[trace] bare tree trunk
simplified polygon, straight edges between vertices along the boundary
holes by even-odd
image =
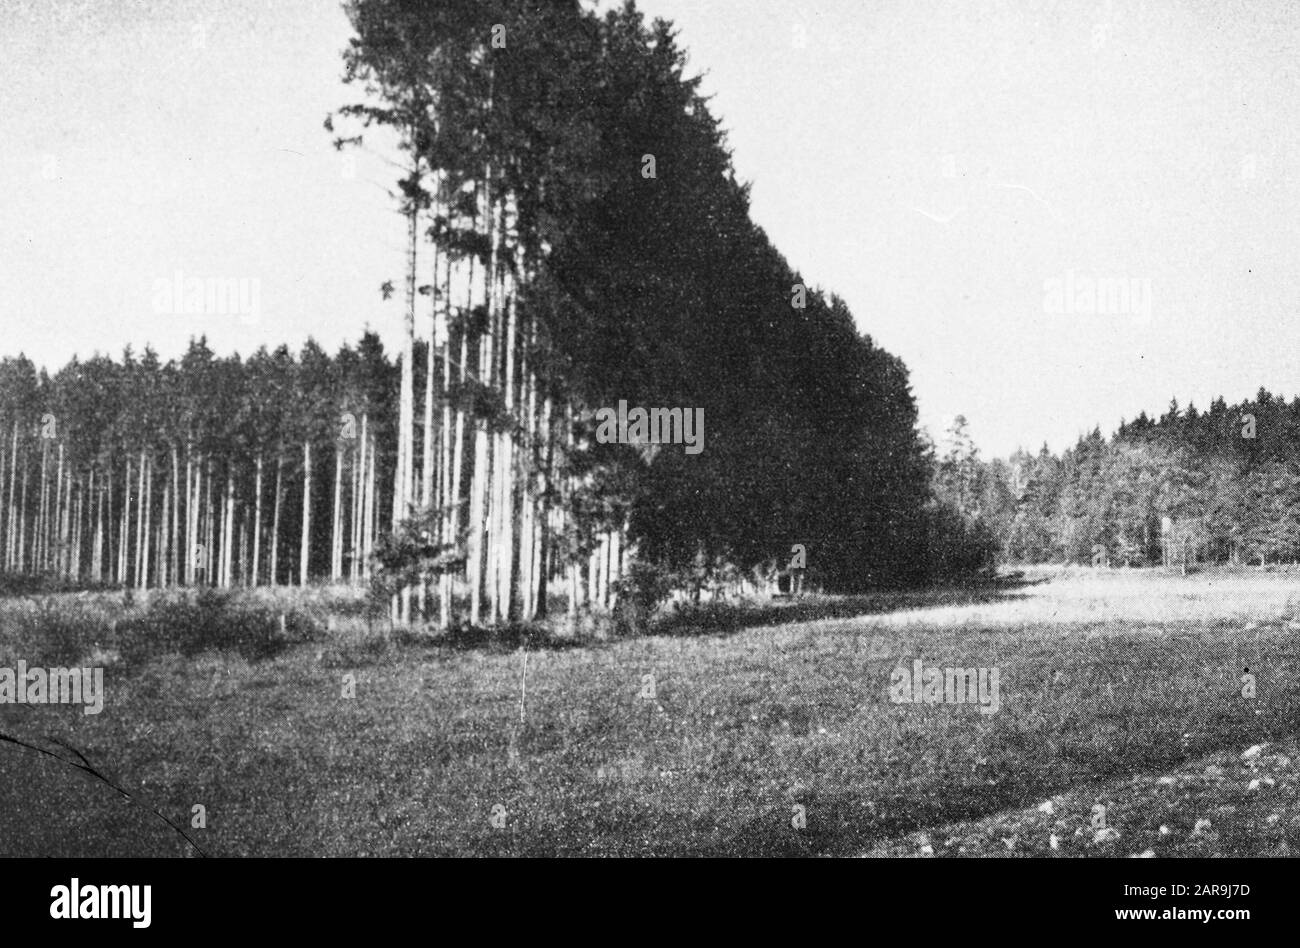
[[[3,547],[0,551],[0,570],[8,571],[10,568],[9,553],[13,531],[13,525],[11,503],[5,504],[5,474],[7,457],[4,451],[0,449],[0,522],[5,528],[0,531],[4,537]],[[12,485],[14,472],[9,470],[10,496],[12,496]]]
[[[178,448],[174,442],[171,446],[171,484],[170,495],[172,499],[172,507],[170,514],[168,553],[168,569],[163,586],[179,585],[181,581],[180,567],[179,518],[181,503]]]
[[[91,578],[94,583],[98,584],[102,582],[103,574],[103,529],[104,487],[101,482],[97,494],[94,498],[95,514],[95,521],[92,546],[92,559]]]
[[[361,552],[362,497],[363,493],[365,462],[365,442],[363,437],[358,441],[354,441],[350,452],[352,477],[351,478],[350,511],[351,522],[348,569],[348,577],[351,584],[356,585],[360,582]]]
[[[354,532],[353,553],[353,582],[358,585],[363,581],[365,573],[366,541],[366,530],[368,522],[368,465],[369,453],[368,414],[363,412],[359,456],[354,449],[354,481],[355,485],[353,497]]]
[[[300,576],[299,585],[304,587],[308,586],[310,547],[310,502],[312,473],[311,466],[311,442],[308,440],[303,443],[304,468],[303,518],[300,563]]]
[[[373,550],[373,535],[378,507],[376,495],[376,451],[373,434],[365,434],[367,425],[367,416],[363,414],[363,433],[367,446],[366,453],[367,461],[366,468],[363,472],[362,530],[361,549],[362,582],[369,582],[371,573],[370,556]]]
[[[331,582],[336,583],[342,581],[343,557],[342,510],[341,504],[343,457],[341,442],[335,441],[335,449],[333,513],[331,528]]]
[[[47,472],[49,439],[42,437],[41,442],[42,447],[37,517],[35,528],[33,556],[36,572],[43,572],[45,565],[46,529],[46,522],[48,503]]]
[[[132,585],[142,588],[142,567],[146,537],[143,532],[144,526],[146,458],[142,450],[137,476],[136,507],[134,526],[135,546],[134,554],[130,559],[130,566],[134,571]]]
[[[466,414],[462,406],[457,405],[455,411],[455,430],[450,459],[450,488],[448,500],[446,543],[459,545],[462,520],[467,509],[463,502],[462,491],[465,460],[465,440]],[[467,378],[467,369],[469,358],[469,328],[463,324],[460,328],[460,340],[458,374],[460,391],[464,391]],[[450,624],[454,587],[451,573],[446,573],[445,578],[445,604],[442,613],[444,627]],[[468,259],[467,303],[472,309],[474,278],[474,256]],[[447,287],[450,293],[450,274]]]
[[[277,450],[275,492],[273,511],[270,562],[270,586],[275,587],[278,583],[278,556],[280,529],[280,515],[282,499],[282,485],[283,455],[281,450]]]
[[[186,536],[183,554],[186,585],[193,586],[196,582],[198,566],[198,526],[197,511],[199,480],[199,472],[192,456],[192,447],[187,443],[186,466]]]
[[[224,518],[222,547],[223,559],[223,564],[221,585],[226,588],[233,586],[233,580],[235,549],[235,509],[233,464],[227,463],[226,494],[224,504]]]
[[[260,579],[260,563],[262,520],[263,468],[264,459],[260,449],[256,457],[254,518],[252,534],[252,561],[251,572],[246,573],[247,580],[245,585],[258,586]]]
[[[230,546],[229,538],[227,534],[228,520],[228,497],[226,492],[222,491],[218,496],[216,503],[215,533],[214,544],[216,548],[213,585],[219,587],[226,587],[226,568]],[[227,486],[229,482],[229,465],[227,461]]]
[[[159,539],[160,547],[157,574],[157,583],[160,588],[166,588],[169,584],[170,561],[173,554],[171,537],[172,529],[172,510],[173,504],[171,486],[164,483],[163,504],[162,515],[159,526]]]
[[[13,424],[8,503],[9,508],[8,521],[8,533],[6,539],[5,564],[7,569],[15,570],[15,560],[18,547],[17,538],[21,526],[15,527],[18,520],[18,513],[15,506],[15,493],[18,476],[18,421]]]
[[[81,583],[88,582],[90,572],[86,547],[93,539],[94,477],[95,472],[92,466],[87,477],[83,479],[80,506],[80,514],[83,520],[78,540],[76,573]]]
[[[545,450],[540,491],[539,508],[536,514],[539,527],[536,574],[537,582],[534,617],[545,620],[549,612],[548,605],[549,582],[553,569],[551,560],[550,535],[552,514],[550,506],[554,459],[554,444],[551,396],[544,398],[542,413],[542,428],[545,441]]]
[[[12,518],[11,513],[4,503],[5,491],[5,475],[7,458],[3,450],[0,450],[0,532],[4,537],[3,549],[0,553],[0,570],[9,570],[9,549],[12,532]],[[10,472],[10,481],[12,484],[12,472]]]
[[[518,569],[519,615],[524,620],[529,622],[533,618],[535,599],[533,585],[534,581],[535,545],[533,500],[535,495],[533,481],[536,471],[533,459],[535,449],[534,436],[534,423],[535,407],[531,383],[525,366],[522,382],[524,393],[521,399],[522,412],[524,417],[523,441],[518,452],[519,468],[516,478],[519,494],[519,535]]]
[[[510,622],[518,617],[516,600],[517,584],[517,553],[514,425],[499,436],[500,452],[498,463],[500,488],[499,493],[498,591],[497,598],[500,618]],[[514,378],[516,369],[517,317],[513,280],[506,296],[506,276],[504,271],[501,278],[503,298],[501,302],[505,325],[504,354],[505,358],[504,395],[506,410],[511,417],[517,417],[516,390]],[[506,208],[502,207],[502,230],[503,252],[510,252],[504,243],[509,229],[505,221]]]
[[[427,347],[423,410],[423,433],[420,504],[428,509],[433,504],[434,464],[433,446],[434,442],[434,409],[437,351],[439,332],[439,303],[438,268],[440,257],[439,247],[435,241],[434,248],[432,303],[429,343]]]
[[[195,546],[196,542],[195,509],[195,491],[197,485],[194,468],[191,442],[187,441],[186,448],[186,459],[185,488],[186,492],[185,509],[185,541],[180,555],[183,559],[184,585],[193,586],[195,578]]]
[[[142,501],[143,505],[140,560],[139,585],[140,589],[147,589],[150,563],[150,550],[152,502],[152,466],[148,458],[142,455]]]
[[[88,478],[88,482],[83,495],[83,511],[85,518],[85,536],[91,539],[91,563],[85,571],[84,579],[88,580],[92,579],[94,570],[93,563],[97,538],[95,534],[96,528],[95,513],[93,509],[97,509],[95,487],[95,468],[92,464]],[[77,575],[82,578],[83,550],[79,543],[77,558]]]
[[[128,566],[129,562],[131,493],[131,459],[128,455],[126,459],[126,472],[123,484],[123,492],[124,496],[119,538],[117,583],[129,586]]]
[[[26,548],[27,502],[29,477],[25,456],[24,454],[23,476],[21,494],[21,505],[19,513],[18,565],[18,572],[26,572],[27,568]]]
[[[402,339],[397,446],[397,461],[394,479],[394,492],[392,510],[392,527],[395,532],[402,520],[408,516],[413,484],[414,388],[413,371],[417,272],[418,256],[417,247],[419,206],[413,201],[408,212],[408,255],[406,281],[406,301]],[[401,622],[409,623],[410,590],[404,586],[401,592]],[[420,174],[419,159],[415,158],[411,176],[417,180]],[[396,598],[393,604],[394,619],[399,620]]]
[[[493,463],[491,439],[484,419],[475,417],[475,457],[471,490],[470,526],[472,543],[471,550],[473,573],[471,577],[471,622],[477,625],[482,622],[483,596],[488,595],[489,621],[497,621],[496,587],[494,579],[496,533],[492,530]],[[489,258],[484,268],[483,298],[488,314],[487,328],[479,340],[479,380],[484,387],[491,388],[496,384],[496,344],[499,309],[496,296],[498,261],[495,210],[492,195],[492,171],[489,163],[486,167],[480,196],[481,218],[486,221]]]
[[[215,516],[214,479],[211,458],[204,458],[203,481],[206,494],[204,541],[203,547],[204,559],[204,583],[209,586],[217,585],[216,568],[217,524]]]
[[[250,522],[250,512],[245,508],[241,522],[241,532],[240,561],[239,565],[241,586],[249,587],[253,585],[252,574],[250,567],[250,535],[253,531]]]
[[[53,548],[50,564],[56,573],[61,573],[63,566],[64,540],[64,511],[65,507],[64,488],[64,473],[65,445],[60,441],[54,489],[54,506],[52,522]]]
[[[79,495],[77,479],[70,462],[65,473],[66,481],[63,520],[61,571],[65,577],[71,578],[74,559],[77,523],[76,516]]]
[[[109,543],[111,547],[111,491],[112,485],[110,464],[107,491],[101,483],[96,510],[96,532],[94,548],[94,568],[93,573],[96,584],[103,583],[106,563],[105,534],[105,508],[106,500],[109,505],[108,517]]]
[[[82,540],[84,533],[85,499],[86,493],[84,476],[78,476],[73,482],[74,490],[73,494],[74,498],[71,517],[71,537],[70,562],[68,566],[68,574],[74,581],[80,583],[81,577]]]

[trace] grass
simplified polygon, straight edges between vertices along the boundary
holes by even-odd
[[[997,834],[1028,819],[1016,851],[1031,854],[1123,854],[1085,840],[1049,849],[1050,827],[1076,802],[1085,824],[1092,796],[1112,798],[1125,843],[1172,820],[1131,787],[1225,767],[1251,745],[1293,741],[1300,721],[1300,652],[1290,606],[1300,599],[1300,577],[1268,574],[1178,577],[1116,570],[1045,576],[1019,585],[783,603],[670,617],[649,637],[608,641],[501,638],[492,643],[395,637],[366,621],[347,594],[329,590],[257,592],[225,605],[230,611],[298,609],[319,638],[264,652],[178,630],[162,654],[135,654],[106,670],[106,710],[94,717],[70,707],[0,705],[0,730],[29,741],[52,735],[76,747],[104,772],[189,829],[195,804],[205,807],[206,827],[190,832],[213,855],[913,855],[923,833],[939,852],[1009,852]],[[156,818],[67,766],[6,745],[0,747],[0,855],[181,855],[187,846]],[[1250,855],[1300,843],[1293,789],[1282,778],[1267,787],[1280,804],[1275,821],[1227,799],[1247,785],[1210,779],[1192,804],[1215,810],[1214,852]],[[928,663],[1000,668],[1001,710],[987,717],[968,707],[890,704],[886,693],[892,667],[923,655]],[[11,640],[23,600],[0,600],[0,642]],[[121,608],[115,597],[91,595],[80,605],[92,618]],[[1241,698],[1239,679],[1247,665],[1258,677],[1257,698]],[[522,642],[528,645],[524,721],[520,721]],[[1049,797],[1062,802],[1051,818],[1033,808]],[[806,828],[791,826],[795,805],[804,806]],[[505,809],[504,827],[492,825],[495,807]]]

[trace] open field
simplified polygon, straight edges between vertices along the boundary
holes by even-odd
[[[371,628],[345,593],[256,593],[269,609],[296,607],[314,632],[263,652],[183,648],[159,654],[106,655],[106,701],[98,716],[70,706],[0,704],[0,731],[36,744],[49,735],[77,748],[100,771],[186,828],[209,855],[1105,855],[1270,855],[1300,846],[1294,765],[1300,708],[1300,575],[1245,572],[1186,576],[1080,570],[986,588],[803,601],[716,615],[706,629],[678,620],[658,635],[617,641],[552,642],[525,652],[515,649],[394,640],[381,622]],[[0,743],[0,855],[184,855],[188,846],[155,816],[73,768],[12,745]],[[891,703],[890,671],[919,657],[928,664],[1000,669],[1000,707],[990,715],[968,706]],[[0,666],[25,656],[14,651],[33,600],[0,599]],[[46,608],[77,607],[105,622],[126,612],[117,596],[69,594]],[[189,829],[195,804],[206,807],[206,828]],[[1256,677],[1256,697],[1242,697],[1245,668]],[[1104,829],[1093,826],[1095,805],[1106,806]],[[344,697],[347,675],[355,677],[355,697]]]

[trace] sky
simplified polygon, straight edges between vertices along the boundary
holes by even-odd
[[[1285,2],[800,0],[640,0],[645,13],[673,20],[729,137],[738,176],[752,184],[752,215],[807,282],[843,296],[863,332],[907,363],[923,424],[938,438],[959,413],[986,457],[1046,444],[1058,452],[1097,424],[1106,432],[1142,411],[1252,397],[1261,386],[1290,397],[1300,391],[1300,141],[1300,4]],[[401,294],[384,303],[377,288],[402,272],[403,225],[388,194],[396,177],[380,141],[364,152],[339,155],[321,125],[327,113],[356,97],[340,80],[348,21],[334,0],[0,0],[0,355],[22,353],[52,369],[77,356],[152,345],[164,359],[180,355],[191,335],[204,334],[218,354],[315,339],[331,351],[370,327],[396,350],[401,326]],[[162,292],[177,276],[237,282],[244,303],[223,313],[183,314]]]

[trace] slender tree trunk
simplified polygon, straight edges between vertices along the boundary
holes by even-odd
[[[365,565],[364,576],[369,583],[373,572],[373,557],[378,528],[379,509],[378,450],[378,436],[372,432],[370,436],[369,458],[370,470],[368,481],[368,499],[366,534],[364,540]]]
[[[70,541],[69,561],[66,567],[67,574],[75,583],[80,581],[81,542],[83,534],[83,523],[85,490],[84,477],[78,474],[71,482],[72,492],[72,502],[70,506]]]
[[[123,585],[129,585],[130,546],[131,479],[131,459],[129,455],[126,459],[126,470],[123,486],[124,497],[121,522],[119,534],[118,571],[116,582]]]
[[[434,248],[432,307],[430,319],[430,337],[426,352],[425,379],[423,409],[423,433],[420,502],[423,507],[428,508],[434,504],[433,493],[435,467],[434,460],[434,409],[437,369],[437,350],[439,335],[439,303],[438,268],[440,256],[439,248],[436,242]]]
[[[435,320],[435,334],[438,342],[442,373],[438,457],[438,478],[435,501],[438,508],[439,544],[449,550],[454,542],[451,514],[457,499],[452,492],[452,466],[454,459],[451,450],[452,407],[450,398],[451,382],[451,333],[450,318],[452,254],[448,252],[443,254],[443,276]],[[452,574],[445,566],[438,577],[439,627],[445,629],[449,627],[451,618]]]
[[[350,584],[356,585],[359,579],[360,504],[361,470],[365,465],[361,460],[364,449],[364,438],[360,442],[354,441],[349,453],[351,474],[349,500],[349,539],[347,563],[348,569],[347,577]]]
[[[37,572],[43,572],[45,568],[45,551],[47,543],[47,531],[46,526],[48,503],[47,473],[49,440],[42,436],[41,441],[42,449],[37,517],[34,540],[34,559]]]
[[[275,587],[278,583],[278,556],[280,529],[280,520],[282,497],[282,485],[283,457],[282,450],[277,450],[275,490],[272,524],[270,563],[270,586]]]
[[[139,585],[141,589],[147,588],[148,582],[150,559],[151,520],[152,508],[152,465],[149,460],[142,455],[142,499],[143,497],[141,542]]]
[[[141,583],[143,552],[145,538],[143,534],[145,498],[145,454],[141,452],[137,475],[136,504],[135,517],[132,527],[135,545],[133,553],[129,561],[129,568],[132,572],[130,584],[139,587]]]
[[[542,413],[542,428],[545,440],[545,457],[542,467],[542,480],[539,492],[539,508],[536,514],[539,528],[536,574],[537,584],[534,612],[535,618],[544,619],[548,616],[548,601],[549,581],[552,569],[550,549],[550,536],[551,520],[550,499],[554,459],[554,445],[551,396],[544,398]]]
[[[179,475],[179,459],[177,446],[174,442],[171,446],[171,486],[170,495],[173,500],[170,520],[168,573],[163,586],[179,585],[181,581],[180,566],[179,517],[181,502]]]
[[[233,464],[227,463],[226,493],[224,504],[224,516],[222,548],[223,565],[221,579],[222,587],[229,588],[233,586],[233,578],[235,551],[235,509]]]
[[[51,522],[52,548],[48,566],[56,573],[61,573],[63,565],[64,539],[63,533],[65,500],[64,495],[64,473],[65,445],[60,441],[54,489],[52,524]]]
[[[3,547],[0,551],[0,571],[7,571],[9,567],[9,549],[12,532],[12,518],[4,502],[6,482],[5,478],[7,457],[4,451],[0,449],[0,535],[4,536]],[[12,472],[9,479],[12,483]]]
[[[20,509],[18,551],[18,572],[27,572],[26,539],[28,483],[29,479],[25,453],[24,455],[23,476],[21,494]]]
[[[463,519],[468,511],[463,494],[464,470],[466,459],[465,443],[466,423],[466,413],[462,404],[455,406],[455,433],[451,452],[449,506],[447,513],[447,543],[456,545],[459,551]],[[457,370],[460,392],[465,392],[469,359],[469,328],[463,321],[460,330],[459,362]],[[467,291],[466,298],[467,310],[471,310],[473,305],[473,288],[475,284],[474,256],[470,254],[467,264]],[[450,572],[446,579],[446,605],[444,609],[444,624],[450,624],[454,586]],[[465,575],[468,582],[468,565],[465,566]]]
[[[221,587],[226,587],[226,568],[230,546],[229,538],[227,534],[228,518],[227,494],[222,490],[215,501],[216,513],[214,524],[214,537],[215,557],[212,586]]]
[[[363,579],[365,567],[365,531],[368,494],[367,489],[368,461],[368,414],[363,412],[359,452],[354,448],[354,476],[353,509],[354,527],[352,577],[354,585],[359,585]]]
[[[54,544],[52,562],[55,573],[61,576],[65,575],[67,559],[68,515],[71,499],[70,471],[65,471],[65,445],[61,442],[59,446],[59,458],[56,475],[55,490],[55,513],[53,525]]]
[[[252,536],[252,561],[251,572],[247,573],[248,580],[246,584],[255,587],[260,583],[260,563],[262,519],[263,469],[264,459],[260,450],[256,456],[254,518]]]
[[[499,493],[500,510],[498,520],[500,535],[498,546],[498,597],[500,618],[509,621],[518,618],[516,603],[517,579],[515,460],[514,425],[500,434],[500,454],[498,462],[500,488]],[[503,267],[501,303],[505,325],[504,352],[505,361],[504,380],[504,394],[506,409],[511,417],[518,417],[515,385],[517,324],[514,286],[511,280],[507,297],[506,276]],[[504,246],[509,227],[502,226],[503,253],[510,250]],[[503,206],[502,215],[504,225],[506,210]]]
[[[241,585],[248,587],[253,586],[252,575],[250,568],[250,550],[251,542],[250,535],[253,531],[250,522],[250,512],[245,507],[241,521],[241,539],[239,568]]]
[[[20,528],[17,524],[18,519],[15,504],[15,493],[18,476],[18,423],[15,419],[12,432],[9,490],[8,504],[9,508],[5,563],[8,570],[15,570],[16,553],[18,548],[17,537]]]
[[[92,570],[87,566],[83,573],[84,552],[83,540],[91,537],[93,557],[93,532],[94,528],[93,519],[94,515],[92,509],[95,503],[95,470],[93,466],[89,470],[88,483],[84,487],[82,493],[80,514],[86,519],[83,526],[79,519],[79,525],[84,532],[79,532],[76,559],[76,575],[83,581],[89,580]]]
[[[172,554],[171,530],[172,500],[172,489],[164,479],[162,510],[162,515],[159,524],[159,552],[156,581],[159,588],[165,589],[169,584],[169,565]]]
[[[299,585],[304,587],[308,586],[310,549],[311,501],[311,482],[312,478],[311,457],[311,443],[309,439],[303,443],[304,473],[303,514],[300,566],[300,576]]]
[[[191,448],[187,444],[186,470],[186,539],[184,553],[184,562],[186,585],[192,586],[196,584],[199,564],[198,557],[198,504],[200,481],[200,471],[194,461]]]
[[[204,537],[203,550],[205,567],[204,572],[204,583],[209,586],[214,586],[218,583],[216,564],[217,530],[216,511],[216,499],[214,495],[214,482],[212,458],[204,458],[203,481],[206,496]]]
[[[186,447],[185,486],[186,491],[185,510],[185,540],[182,551],[185,585],[190,586],[194,585],[196,564],[195,557],[196,532],[195,505],[196,478],[193,461],[192,443],[187,441]]]
[[[406,278],[406,299],[401,356],[397,458],[392,514],[392,527],[396,532],[402,519],[407,517],[413,483],[414,369],[413,365],[418,254],[417,248],[419,205],[413,200],[408,213],[408,262]],[[403,588],[400,621],[409,622],[409,588]],[[420,173],[418,156],[412,166],[412,178],[418,180]],[[398,619],[396,599],[393,604],[394,620]],[[416,132],[411,128],[412,141]]]
[[[496,620],[495,593],[492,571],[494,563],[494,538],[490,522],[491,515],[492,467],[490,436],[484,419],[476,416],[474,420],[475,430],[475,454],[471,495],[470,524],[472,543],[471,552],[473,572],[471,576],[471,623],[481,624],[484,593],[488,596],[489,616],[492,622]],[[486,221],[489,257],[484,268],[483,299],[488,311],[487,327],[479,341],[479,382],[490,389],[495,382],[497,308],[495,295],[497,266],[497,251],[495,227],[495,206],[492,202],[492,170],[489,164],[485,169],[480,199],[481,219]]]
[[[370,536],[373,522],[374,464],[374,448],[371,435],[367,431],[368,416],[363,413],[363,461],[361,479],[362,483],[361,500],[361,529],[359,555],[360,576],[363,584],[368,583],[370,578],[370,564],[369,557],[371,550]]]
[[[331,528],[331,583],[338,583],[342,581],[343,558],[342,514],[341,500],[342,496],[342,474],[344,457],[341,442],[335,441],[335,450],[333,512]]]
[[[204,503],[204,495],[203,491],[205,466],[199,458],[194,459],[194,484],[191,522],[192,538],[190,552],[192,583],[196,585],[203,585],[208,577],[204,574],[205,550],[203,545]]]
[[[200,585],[207,579],[203,574],[205,552],[202,544],[204,466],[197,457],[194,462],[193,494],[191,508],[191,523],[190,566],[193,585]]]
[[[5,474],[9,457],[0,445],[0,524],[4,524],[3,535],[3,545],[0,549],[0,571],[7,571],[11,570],[10,557],[10,551],[14,529],[12,510],[12,503],[13,483],[16,473],[11,467],[8,471],[8,481],[9,485],[8,494],[10,500],[6,503]]]
[[[111,460],[108,467],[107,489],[101,484],[97,507],[97,520],[95,552],[95,567],[94,572],[96,583],[103,584],[108,564],[111,560],[112,502]]]
[[[101,483],[97,494],[94,499],[95,507],[95,514],[94,537],[92,545],[92,565],[91,576],[94,583],[99,585],[103,581],[103,537],[104,487]]]

